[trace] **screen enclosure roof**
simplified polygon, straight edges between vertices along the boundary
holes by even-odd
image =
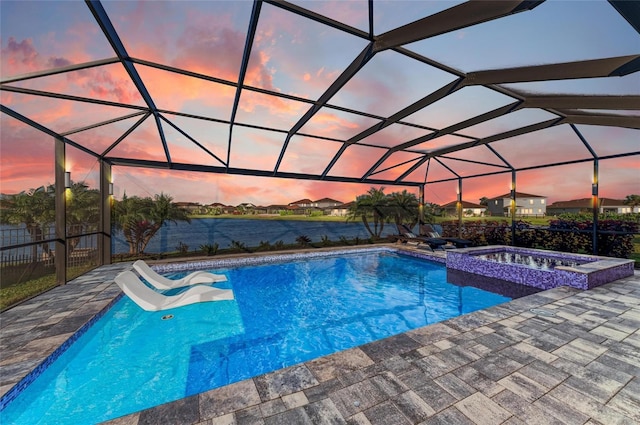
[[[72,2],[2,2],[2,40],[21,60],[2,60],[1,112],[112,165],[318,180],[407,186],[640,154],[640,2],[620,1],[388,1],[264,1]]]

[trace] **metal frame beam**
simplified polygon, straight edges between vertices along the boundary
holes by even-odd
[[[543,1],[501,0],[503,1],[486,0],[484,1],[468,1],[427,17],[418,20],[398,28],[389,31],[378,36],[374,46],[374,51],[377,52],[411,43],[417,41],[503,17],[511,14],[533,9]]]
[[[611,5],[615,8],[620,15],[626,19],[629,24],[640,34],[640,5],[637,1],[621,0],[608,0]]]
[[[599,109],[603,110],[607,109],[616,110],[640,110],[640,96],[634,95],[607,96],[599,95],[547,95],[543,96],[535,95],[533,96],[527,96],[523,102],[521,107],[526,108],[540,108],[544,109],[548,108],[564,110],[569,109]]]
[[[542,65],[510,68],[470,72],[465,80],[465,85],[482,85],[542,81],[619,76],[627,75],[640,70],[640,54],[607,58]]]

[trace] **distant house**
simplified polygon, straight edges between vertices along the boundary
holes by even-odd
[[[329,208],[337,207],[338,206],[343,205],[343,203],[339,201],[329,198],[323,198],[314,202],[316,207],[324,209]]]
[[[339,216],[343,217],[347,216],[351,207],[355,202],[354,201],[336,206],[332,208],[331,209],[329,213],[332,216]]]
[[[206,206],[207,210],[212,211],[219,211],[219,213],[224,214],[231,214],[237,209],[233,206],[225,205],[221,203],[217,202],[207,205]]]
[[[309,214],[313,211],[321,211],[325,214],[331,214],[331,210],[336,207],[342,205],[342,202],[333,199],[327,198],[323,198],[319,200],[313,201],[308,199],[304,199],[293,202],[289,204],[289,207],[293,207],[300,208],[305,214]]]
[[[173,203],[179,208],[186,210],[189,213],[193,213],[200,212],[201,208],[203,207],[201,204],[192,202],[177,202]]]
[[[313,202],[309,199],[303,199],[287,204],[290,206],[296,206],[302,208],[311,207],[315,206]]]
[[[516,216],[520,216],[524,217],[529,216],[545,216],[547,213],[547,197],[543,196],[524,193],[520,192],[516,192]],[[488,200],[487,208],[491,215],[496,216],[509,216],[511,201],[511,193],[507,193]]]
[[[463,214],[467,216],[483,216],[485,213],[487,208],[485,206],[473,203],[468,201],[462,200],[461,202],[462,206]],[[457,201],[452,201],[440,207],[442,211],[445,215],[457,215]]]
[[[323,198],[315,201],[312,201],[308,199],[304,199],[290,203],[289,206],[297,206],[301,208],[314,208],[312,207],[323,209],[334,207],[342,205],[342,202],[329,198]]]
[[[286,211],[290,208],[286,205],[278,204],[274,204],[266,207],[266,213],[269,214],[279,214],[284,211]]]
[[[242,203],[236,206],[236,208],[240,210],[246,209],[245,210],[249,209],[253,209],[256,208],[256,205],[251,203]]]
[[[547,207],[547,212],[550,214],[556,215],[564,213],[569,213],[592,212],[592,198],[583,198],[567,201],[557,201]],[[599,213],[614,213],[623,214],[635,212],[640,212],[640,207],[633,207],[625,205],[623,200],[607,198],[598,198],[599,205],[598,208]]]

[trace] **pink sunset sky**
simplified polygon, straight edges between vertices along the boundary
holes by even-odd
[[[309,110],[310,102],[318,99],[363,49],[368,42],[264,2],[243,84],[292,96],[286,99],[242,89],[231,138],[227,122],[231,117],[236,88],[219,80],[237,83],[252,9],[250,1],[103,1],[103,6],[131,57],[217,78],[218,82],[194,78],[140,64],[134,65],[159,110],[210,117],[216,121],[163,113],[162,126],[173,162],[257,170],[274,170],[287,132]],[[640,54],[640,36],[607,1],[549,1],[530,11],[439,35],[403,47],[462,72]],[[141,114],[78,133],[72,130],[137,113],[147,105],[119,62],[6,84],[17,89],[0,91],[1,104],[97,153],[103,153],[141,118]],[[1,1],[0,6],[1,58],[0,71],[3,83],[10,77],[115,57],[114,52],[84,2],[64,1]],[[283,204],[306,198],[315,200],[326,197],[349,203],[372,185],[113,166],[113,180],[117,199],[124,194],[145,196],[165,192],[178,201],[237,205],[243,201],[260,205]],[[454,75],[390,50],[377,54],[328,103],[334,106],[362,111],[385,118],[458,78]],[[337,177],[360,177],[381,158],[387,148],[431,133],[410,123],[438,130],[513,102],[514,98],[478,85],[460,90],[369,137],[347,149],[327,175]],[[321,175],[344,141],[379,122],[378,119],[324,106],[292,137],[278,171]],[[0,193],[9,194],[53,183],[53,138],[4,113],[0,117]],[[490,144],[516,169],[592,157],[571,127],[565,124]],[[426,181],[425,200],[441,204],[455,200],[457,182],[428,183],[456,177],[447,166],[463,177],[500,170],[501,161],[485,145],[449,155],[444,166],[431,160],[406,178],[414,184]],[[593,162],[517,172],[517,191],[549,197],[549,202],[590,197]],[[624,77],[506,84],[506,88],[526,92],[579,94],[640,95],[640,71]],[[452,1],[374,1],[374,34],[380,34],[461,3]],[[600,196],[620,199],[640,191],[640,155],[600,161]],[[640,151],[640,130],[627,128],[581,125],[575,126],[599,156]],[[167,160],[152,116],[136,127],[106,156],[161,161]],[[293,3],[363,31],[370,29],[366,0],[347,1],[301,1]],[[555,114],[539,109],[525,109],[463,130],[463,135],[480,138],[555,118]],[[430,150],[470,140],[450,134],[392,155],[372,178],[392,180],[401,175],[414,160]],[[463,180],[463,199],[474,202],[509,192],[511,173]],[[75,182],[83,180],[96,188],[99,166],[94,157],[68,146],[66,166]],[[127,106],[109,106],[20,93],[18,89],[30,89],[119,103]],[[406,189],[417,194],[417,187],[385,185],[387,193]],[[174,127],[181,129],[210,152],[205,152]],[[604,111],[637,116],[639,111]]]

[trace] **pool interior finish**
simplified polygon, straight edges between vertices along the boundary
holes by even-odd
[[[332,353],[508,301],[509,297],[484,291],[471,286],[458,286],[446,283],[446,268],[439,264],[397,254],[390,250],[378,250],[356,255],[314,258],[281,264],[266,264],[215,270],[228,276],[228,281],[215,286],[233,288],[236,300],[192,305],[161,312],[145,312],[124,296],[98,321],[5,408],[1,416],[10,423],[54,423],[69,416],[75,422],[103,421]]]

